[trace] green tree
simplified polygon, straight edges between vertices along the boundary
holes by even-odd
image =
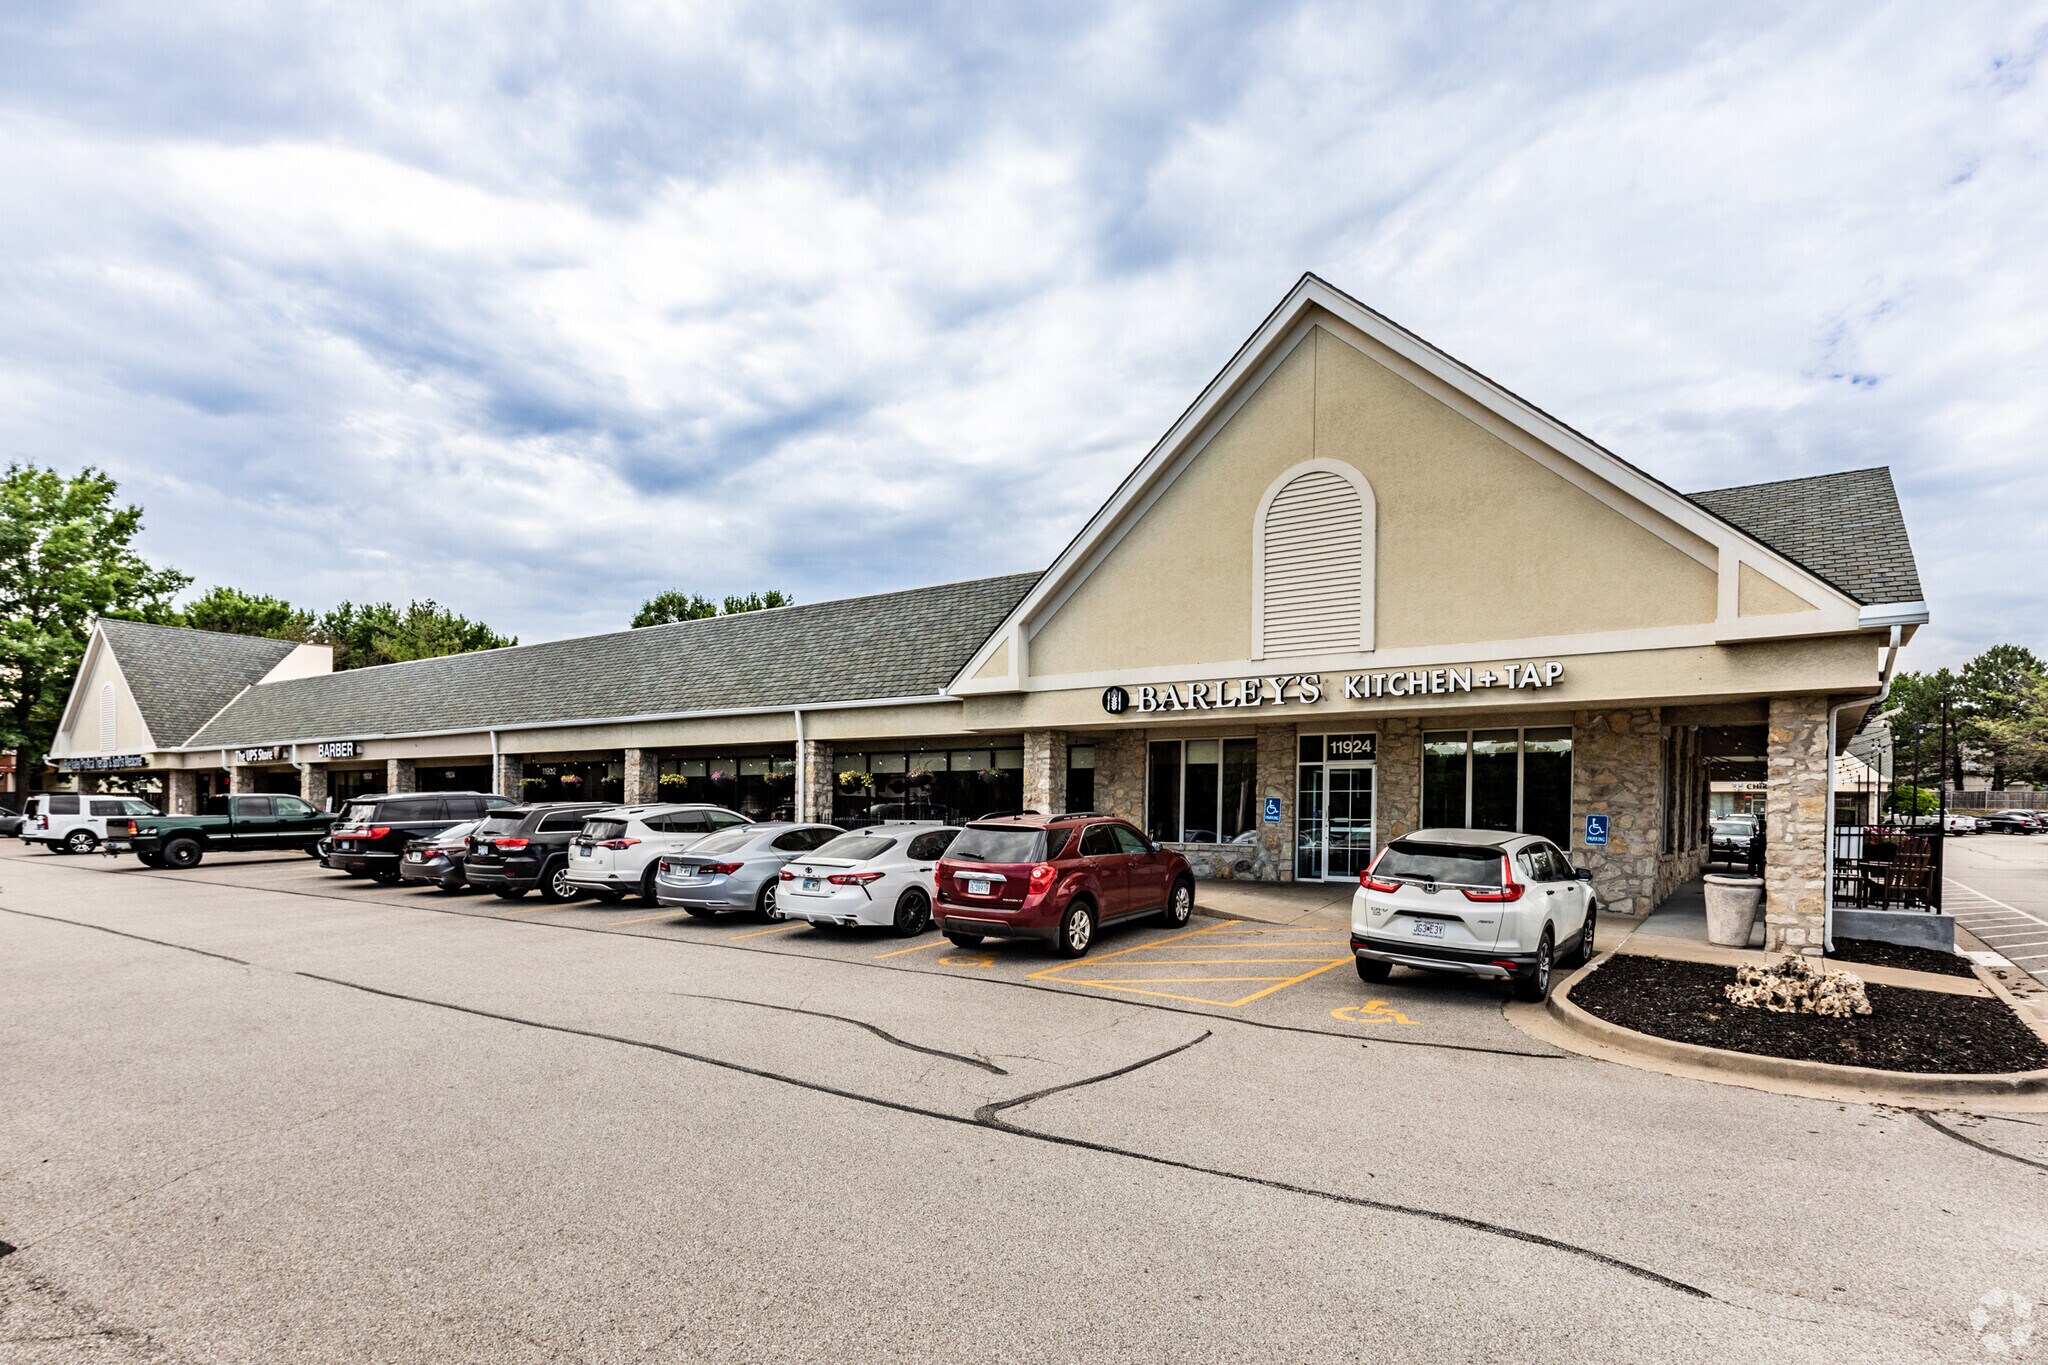
[[[1994,756],[1994,762],[2005,764],[2002,776],[2024,780],[2039,785],[2048,782],[2048,673],[2016,680],[2021,690],[2010,697],[2014,704],[2009,712],[1972,721],[1987,752]]]
[[[336,669],[349,669],[517,645],[517,638],[501,636],[485,624],[461,617],[431,599],[413,601],[403,610],[388,602],[357,605],[347,601],[322,616],[313,631],[314,638],[334,646]]]
[[[721,609],[701,595],[671,589],[645,601],[631,622],[632,629],[709,618],[715,615],[732,615],[795,604],[792,598],[777,589],[743,596],[730,595],[725,598]]]
[[[170,597],[191,581],[175,571],[151,566],[130,547],[143,522],[140,507],[116,505],[116,480],[90,466],[71,479],[39,466],[10,464],[0,476],[0,746],[18,750],[20,774],[28,778],[40,770],[82,657],[92,618],[101,615],[161,620],[171,617]]]
[[[2048,667],[2023,645],[2001,644],[1983,651],[1965,665],[1957,679],[1957,704],[1963,741],[1979,759],[1991,768],[1993,789],[2003,789],[2018,757],[2023,765],[2025,757],[2010,746],[2022,732]]]
[[[1886,809],[1892,813],[1914,816],[1934,814],[1939,810],[1939,795],[1932,789],[1904,784],[1899,784],[1886,800]]]
[[[1959,790],[1962,784],[1962,747],[1958,740],[1960,685],[1957,675],[1947,667],[1928,673],[1901,671],[1894,678],[1887,702],[1895,768],[1900,775],[1919,774],[1942,782],[1941,763],[1942,700],[1947,697],[1952,705],[1948,741],[1949,784]]]
[[[216,586],[178,613],[177,623],[195,629],[304,642],[310,638],[316,624],[314,612],[294,607],[282,598],[246,593],[232,587]]]

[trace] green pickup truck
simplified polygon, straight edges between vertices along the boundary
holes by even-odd
[[[168,815],[139,817],[125,822],[125,830],[110,820],[109,838],[110,852],[126,844],[146,866],[184,869],[198,865],[206,853],[298,849],[318,858],[318,845],[337,818],[336,813],[318,811],[299,797],[287,795],[233,795],[208,798],[199,815]]]

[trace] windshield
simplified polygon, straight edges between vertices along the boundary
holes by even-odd
[[[1035,863],[1043,859],[1044,832],[1029,827],[1007,826],[969,826],[954,841],[945,854],[948,860],[997,864]]]
[[[833,839],[815,850],[815,857],[842,859],[850,861],[864,861],[875,857],[894,846],[896,839],[863,834],[846,834]]]
[[[132,816],[153,815],[158,813],[154,807],[146,801],[134,799],[130,799],[122,802],[122,813]]]
[[[1462,886],[1497,887],[1502,885],[1503,856],[1498,848],[1404,842],[1390,844],[1373,870],[1375,877]]]
[[[724,830],[697,841],[689,846],[691,854],[732,852],[744,848],[760,835],[761,831],[751,827]]]
[[[1716,821],[1713,825],[1713,833],[1717,835],[1748,838],[1754,831],[1747,821],[1728,820],[1730,821]]]

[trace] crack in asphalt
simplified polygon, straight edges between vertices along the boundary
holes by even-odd
[[[1378,1045],[1470,1053],[1531,1060],[1562,1061],[1574,1056],[1560,1050],[1547,1052],[1391,1037],[1364,1039],[1358,1034],[1214,1014],[1158,1002],[1139,1001],[1023,981],[970,977],[904,964],[891,966],[821,954],[726,942],[676,938],[655,933],[590,925],[565,924],[413,902],[398,902],[205,878],[172,872],[142,869],[117,873],[173,883],[190,882],[250,892],[301,897],[378,908],[388,908],[547,929],[633,938],[666,945],[791,957],[861,969],[896,972],[1086,999],[1128,1009],[1147,1009],[1267,1030],[1374,1043]]]
[[[2048,1171],[2048,1163],[2011,1153],[1971,1138],[1938,1121],[1933,1115],[1915,1110],[1913,1115],[1930,1128],[1958,1142],[1982,1152],[2039,1170]]]
[[[1159,1156],[1154,1154],[1023,1127],[997,1117],[999,1112],[1057,1092],[1115,1078],[1179,1053],[1212,1035],[1212,1031],[1166,1051],[1109,1072],[980,1108],[973,1118],[859,1092],[650,1041],[517,1016],[305,972],[294,972],[298,976],[371,995],[514,1025],[641,1049],[857,1103],[945,1123],[993,1131],[1028,1140],[1098,1153],[1368,1210],[1421,1219],[1554,1250],[1612,1268],[1691,1297],[1721,1302],[1709,1291],[1609,1254],[1551,1237],[1463,1215],[1366,1198]]]
[[[0,906],[0,912],[77,927],[81,927],[112,935],[212,958],[244,966],[252,966],[248,961],[225,954],[140,935],[96,924]]]
[[[724,1002],[842,1022],[862,1029],[891,1044],[912,1051],[959,1062],[998,1075],[1010,1075],[1008,1071],[983,1059],[909,1042],[873,1024],[856,1018],[818,1010],[722,996],[684,992],[669,992],[679,997]]]

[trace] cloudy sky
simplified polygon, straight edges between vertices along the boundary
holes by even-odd
[[[777,586],[805,600],[1043,566],[1299,275],[1311,269],[1684,490],[1886,463],[1895,469],[1936,618],[1906,662],[1952,662],[2001,638],[2048,645],[2048,4],[1586,5],[1566,28],[1550,6],[1204,4],[991,6],[590,4],[272,5],[138,2],[0,6],[0,458],[110,469],[148,513],[147,552],[195,576],[308,603],[430,595],[530,640],[624,625],[641,598],[670,585],[713,595]]]

